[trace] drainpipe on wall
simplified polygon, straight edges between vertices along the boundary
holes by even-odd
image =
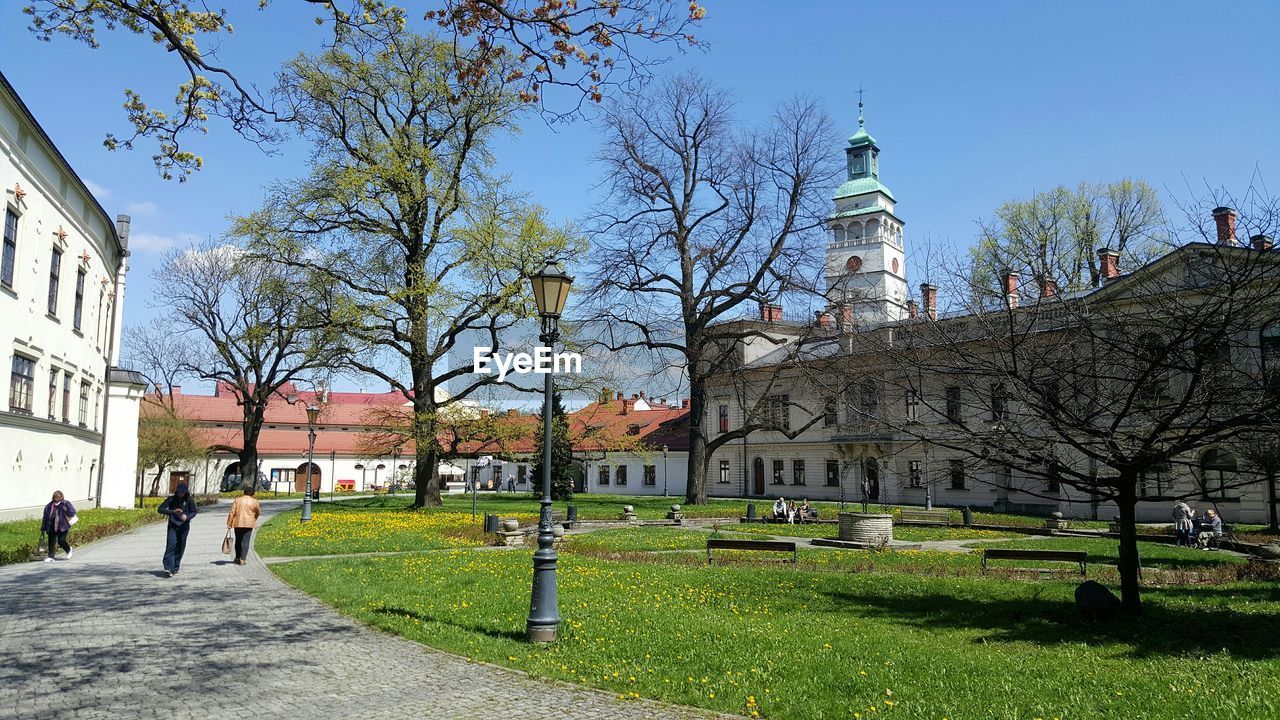
[[[95,507],[100,508],[105,468],[106,441],[108,430],[110,398],[110,372],[116,351],[115,345],[117,314],[123,301],[119,293],[120,272],[125,266],[129,255],[128,242],[131,220],[129,215],[118,214],[116,225],[116,233],[121,249],[121,254],[113,274],[113,299],[110,324],[108,328],[109,334],[103,374],[104,390],[103,418],[101,432],[100,453],[97,467],[98,473],[95,497]]]

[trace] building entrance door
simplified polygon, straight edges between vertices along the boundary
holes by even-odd
[[[753,494],[759,496],[764,495],[765,480],[764,477],[764,463],[762,459],[758,457],[754,459],[752,468],[753,482]]]

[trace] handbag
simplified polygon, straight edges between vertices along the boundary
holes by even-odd
[[[233,553],[233,545],[232,530],[228,529],[227,533],[222,543],[222,553],[229,555]]]
[[[78,522],[79,518],[77,513],[77,515],[72,515],[68,518],[68,522],[69,526],[72,526]]]

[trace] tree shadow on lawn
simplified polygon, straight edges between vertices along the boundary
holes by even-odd
[[[1144,608],[1141,617],[1118,616],[1110,620],[1088,621],[1081,617],[1073,602],[1035,597],[1015,599],[980,599],[941,595],[905,595],[878,594],[873,591],[841,591],[824,593],[838,605],[854,608],[860,614],[929,630],[948,629],[984,632],[973,643],[1004,642],[1026,642],[1048,647],[1062,643],[1121,644],[1129,646],[1128,655],[1135,658],[1170,657],[1213,654],[1224,651],[1239,659],[1264,660],[1280,657],[1280,645],[1273,640],[1280,634],[1280,613],[1242,613],[1221,607],[1162,604],[1157,597],[1172,592],[1194,593],[1198,591],[1181,588],[1162,590],[1144,589]]]
[[[516,631],[502,630],[475,624],[462,623],[448,616],[436,616],[402,608],[382,606],[373,608],[372,612],[391,617],[398,617],[417,620],[423,623],[434,623],[454,627],[467,632],[485,635],[498,639],[521,641],[527,640],[527,634]]]

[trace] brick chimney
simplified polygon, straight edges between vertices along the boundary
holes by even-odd
[[[1269,251],[1273,249],[1274,245],[1272,238],[1266,235],[1260,234],[1259,235],[1255,235],[1250,238],[1250,247],[1255,250],[1262,251]]]
[[[1049,298],[1057,295],[1058,291],[1056,281],[1046,276],[1038,276],[1037,280],[1040,290],[1040,294],[1041,298]]]
[[[1119,266],[1119,253],[1106,247],[1097,249],[1099,261],[1100,276],[1105,284],[1119,277],[1120,273]]]
[[[937,320],[937,310],[936,306],[937,298],[937,287],[928,283],[920,284],[922,312],[927,319],[933,320]]]
[[[782,321],[782,306],[774,304],[765,303],[761,303],[760,308],[761,315],[760,319],[765,322],[773,323]]]
[[[1019,275],[1011,271],[1004,271],[1001,275],[1001,284],[1006,303],[1010,309],[1016,309],[1018,306],[1018,293]]]
[[[852,330],[853,326],[853,311],[851,307],[845,306],[840,308],[840,320],[842,329],[847,332]]]
[[[1237,215],[1234,209],[1227,207],[1217,207],[1212,210],[1212,215],[1215,221],[1217,233],[1217,244],[1236,246],[1236,225]]]
[[[825,330],[829,330],[833,323],[833,318],[830,313],[823,311],[815,311],[815,326]]]
[[[635,398],[624,398],[622,401],[621,415],[627,415],[631,413],[635,404]]]
[[[681,400],[681,409],[690,409],[691,399],[687,397]]]
[[[914,300],[908,300],[907,307],[909,318],[916,319],[919,317],[919,304]]]

